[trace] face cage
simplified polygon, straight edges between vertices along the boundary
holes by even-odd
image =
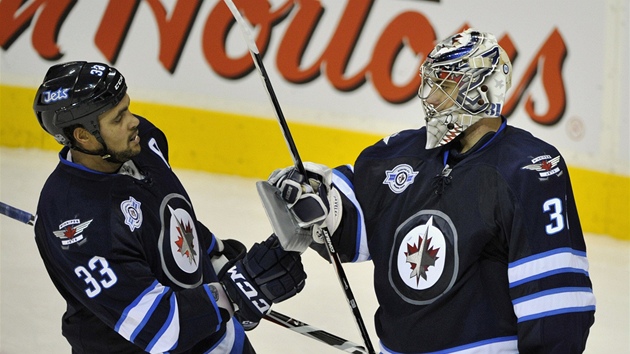
[[[451,70],[445,70],[441,67],[436,68],[428,66],[422,66],[421,71],[421,84],[418,96],[422,102],[425,113],[425,122],[433,118],[450,114],[458,111],[466,114],[475,115],[485,111],[489,103],[487,96],[487,91],[479,87],[485,77],[481,75],[476,76],[477,80],[476,82],[472,72],[467,72]],[[435,101],[431,101],[436,95],[440,95]]]

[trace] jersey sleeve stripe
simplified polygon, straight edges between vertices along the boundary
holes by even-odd
[[[207,248],[206,252],[207,254],[211,254],[212,250],[214,250],[215,247],[217,242],[216,240],[216,236],[215,235],[211,233],[212,237],[211,245]]]
[[[564,268],[558,268],[547,272],[543,272],[530,277],[524,278],[518,281],[512,282],[509,285],[510,289],[526,283],[544,278],[558,274],[567,273],[579,273],[588,276],[588,272],[581,269],[566,267]]]
[[[518,345],[517,336],[508,336],[506,337],[499,337],[468,344],[452,348],[426,353],[427,354],[478,354],[482,353],[487,354],[514,353],[518,351]],[[379,342],[380,344],[382,354],[403,354],[386,348],[382,342]]]
[[[209,288],[208,284],[204,284],[203,286],[206,293],[209,299],[212,303],[214,307],[216,312],[216,316],[218,320],[217,326],[215,328],[215,332],[217,332],[220,330],[221,324],[223,321],[223,319],[220,313],[219,306],[216,302]]]
[[[244,338],[244,333],[242,327],[232,318],[226,323],[226,329],[225,333],[221,339],[213,348],[206,353],[208,354],[214,354],[233,353],[237,348]]]
[[[179,336],[179,316],[177,299],[174,293],[170,295],[170,309],[168,317],[163,326],[146,348],[151,353],[161,353],[169,351],[176,347]]]
[[[145,323],[146,319],[153,309],[155,303],[157,303],[168,289],[156,281],[154,281],[150,287],[149,287],[141,294],[124,310],[122,315],[114,329],[125,338],[131,341],[135,338],[135,334],[140,330]]]
[[[333,170],[332,184],[352,202],[357,212],[357,221],[356,230],[357,228],[356,242],[355,257],[352,262],[366,261],[370,259],[369,251],[367,245],[367,239],[365,231],[365,224],[363,212],[354,192],[354,187],[348,178],[340,172],[334,169]],[[352,166],[348,165],[348,166],[352,171]]]
[[[562,273],[576,272],[588,275],[588,261],[584,252],[578,251],[568,248],[558,249],[528,257],[509,264],[508,269],[508,274],[509,284],[511,288],[517,286],[526,282],[552,275]]]
[[[563,313],[591,311],[595,311],[595,298],[591,288],[583,287],[568,287],[566,288],[561,288],[544,291],[513,300],[513,307],[519,323],[525,321]]]

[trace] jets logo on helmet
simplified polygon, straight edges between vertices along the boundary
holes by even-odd
[[[69,89],[59,88],[58,90],[54,91],[44,91],[42,94],[42,98],[44,103],[49,104],[56,101],[64,100],[69,98],[68,93]]]

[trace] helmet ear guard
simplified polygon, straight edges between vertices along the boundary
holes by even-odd
[[[103,63],[77,61],[54,65],[48,70],[35,96],[33,108],[39,123],[45,131],[52,135],[61,144],[72,148],[74,139],[68,133],[66,128],[79,125],[85,128],[104,144],[100,135],[98,117],[118,104],[125,96],[127,87],[124,77],[115,69]]]
[[[439,42],[422,65],[420,71],[422,81],[418,96],[422,102],[427,124],[427,150],[447,144],[480,119],[491,117],[500,117],[507,90],[511,87],[511,63],[505,51],[500,47],[492,34],[469,29]]]

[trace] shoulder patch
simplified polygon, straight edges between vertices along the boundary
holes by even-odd
[[[531,164],[525,165],[521,169],[534,171],[538,172],[541,179],[545,179],[553,175],[561,175],[563,171],[557,166],[560,161],[560,155],[553,157],[550,155],[542,155],[531,159]]]
[[[91,223],[93,219],[83,222],[79,219],[72,219],[62,222],[59,226],[59,231],[53,231],[54,235],[61,240],[62,248],[67,249],[68,246],[76,243],[81,244],[85,241],[85,237],[82,233]]]
[[[131,232],[141,227],[143,220],[142,212],[141,207],[141,203],[134,198],[130,196],[128,200],[123,201],[120,206],[122,212],[125,218],[125,224],[129,227]]]

